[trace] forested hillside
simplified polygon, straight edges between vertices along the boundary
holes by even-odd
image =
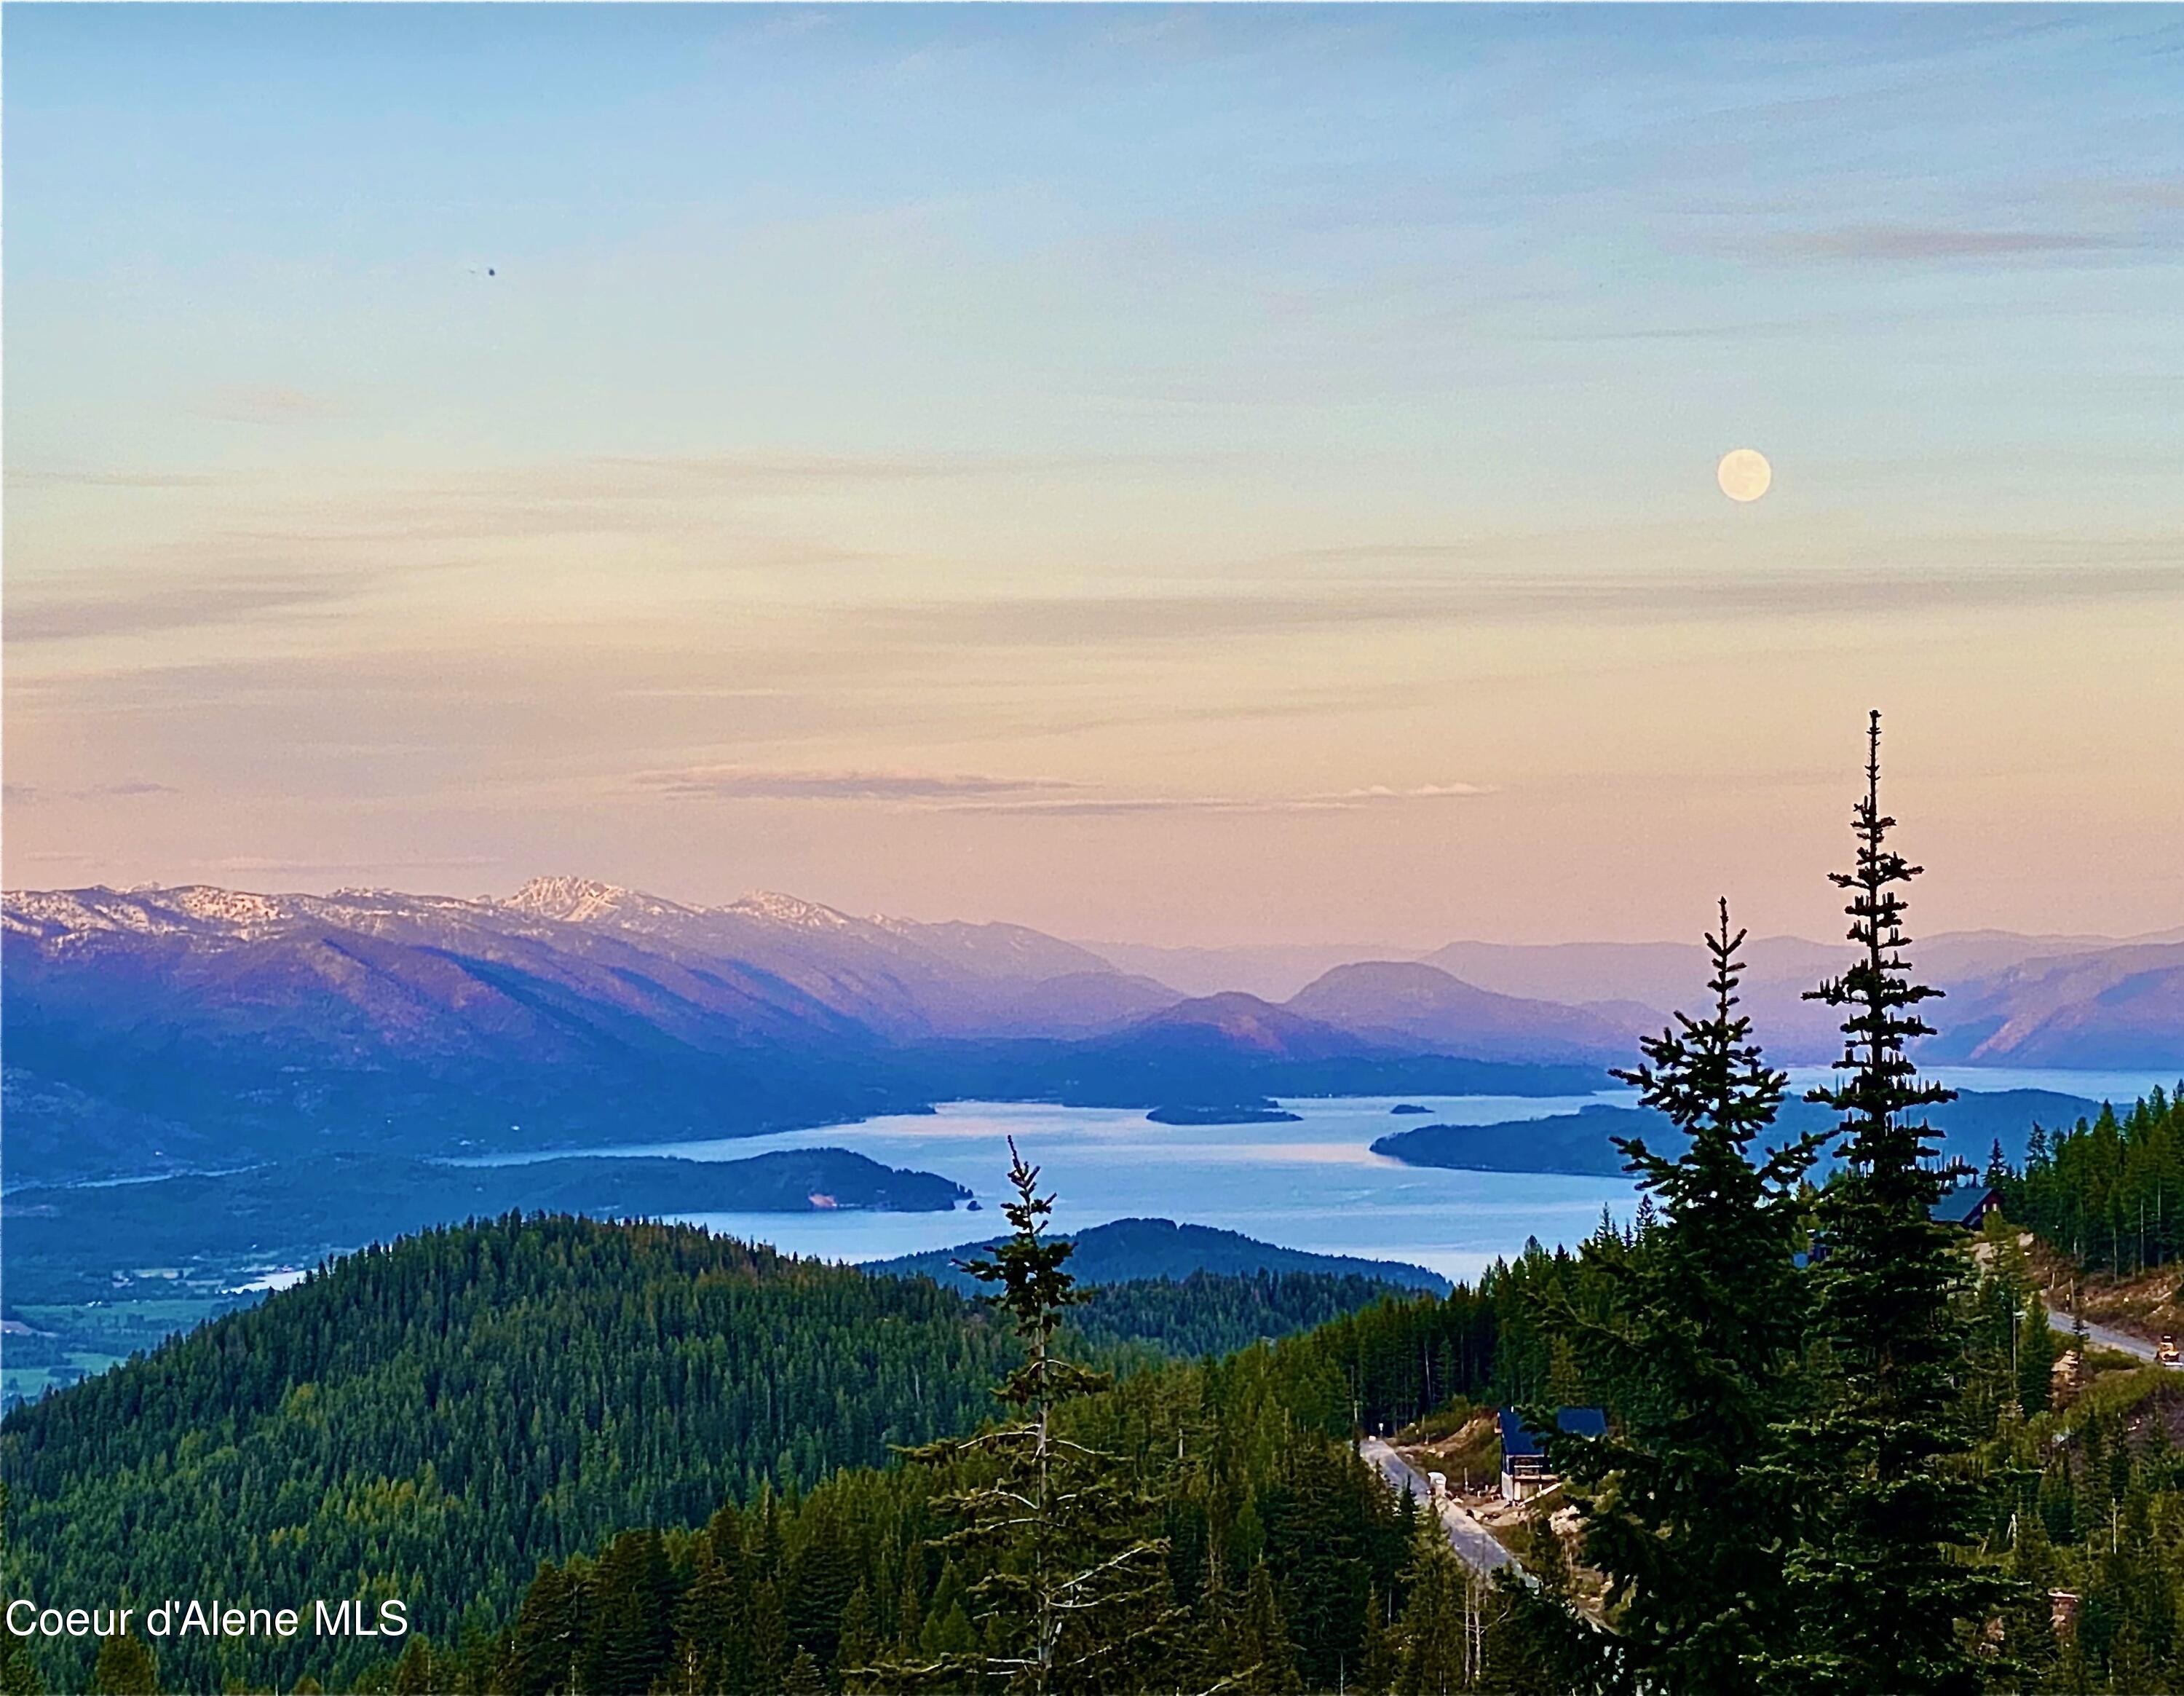
[[[1118,1388],[1061,1352],[1063,1317],[1075,1303],[1067,1242],[1042,1236],[1052,1198],[1036,1194],[1036,1170],[1017,1160],[1011,1237],[970,1265],[1022,1347],[1022,1358],[996,1387],[999,1417],[964,1437],[923,1446],[902,1470],[845,1474],[788,1510],[766,1495],[747,1514],[727,1507],[696,1537],[648,1526],[619,1534],[596,1558],[542,1568],[511,1624],[410,1646],[371,1682],[396,1689],[550,1693],[978,1689],[1448,1690],[1492,1672],[1502,1688],[1568,1688],[1552,1582],[1540,1598],[1468,1580],[1412,1500],[1390,1498],[1349,1442],[1363,1400],[1390,1406],[1407,1395],[1394,1362],[1483,1369],[1490,1355],[1471,1349],[1493,1308],[1468,1293],[1390,1303],[1284,1345],[1139,1376]],[[1569,1266],[1533,1254],[1529,1271]]]
[[[117,1597],[410,1597],[426,1615],[468,1601],[497,1610],[512,1604],[538,1559],[562,1558],[631,1523],[701,1524],[723,1501],[809,1487],[840,1466],[885,1461],[891,1444],[919,1442],[977,1423],[1013,1345],[959,1297],[919,1280],[873,1280],[678,1227],[513,1219],[427,1233],[349,1258],[306,1284],[8,1418],[0,1454],[14,1497],[11,1594]],[[228,1657],[176,1644],[171,1676],[214,1686],[231,1676],[295,1677],[310,1644],[229,1646]]]
[[[1198,1272],[1181,1280],[1149,1279],[1090,1288],[1083,1304],[1071,1308],[1070,1326],[1097,1352],[1137,1347],[1184,1358],[1218,1356],[1316,1327],[1412,1292],[1386,1282],[1355,1275],[1262,1272],[1248,1275]]]
[[[724,1510],[701,1535],[633,1530],[586,1558],[542,1572],[506,1630],[411,1649],[408,1665],[381,1669],[386,1683],[437,1691],[731,1693],[967,1687],[911,1671],[978,1653],[993,1635],[978,1626],[978,1582],[989,1569],[975,1549],[955,1555],[934,1546],[950,1527],[935,1498],[990,1478],[990,1469],[968,1464],[936,1471],[917,1467],[844,1474],[800,1503]],[[1422,1570],[1448,1587],[1451,1559],[1419,1534],[1419,1516],[1383,1491],[1343,1440],[1349,1418],[1342,1381],[1312,1354],[1256,1349],[1228,1363],[1148,1374],[1074,1411],[1067,1434],[1106,1457],[1145,1504],[1125,1527],[1158,1544],[1160,1588],[1170,1615],[1141,1650],[1140,1677],[1113,1688],[1280,1690],[1385,1688],[1404,1659],[1406,1613]],[[1521,1663],[1523,1643],[1506,1632],[1496,1642],[1506,1660]]]
[[[886,1463],[894,1448],[972,1428],[993,1411],[990,1388],[1017,1347],[978,1304],[922,1278],[887,1278],[783,1258],[688,1228],[515,1218],[415,1236],[337,1262],[332,1270],[101,1377],[15,1412],[0,1431],[0,1465],[14,1490],[8,1593],[248,1598],[406,1596],[420,1627],[443,1638],[465,1609],[494,1619],[512,1607],[540,1559],[564,1559],[627,1526],[700,1526],[723,1504],[803,1492],[841,1468]],[[1377,1302],[1387,1287],[1360,1278],[1290,1275],[1147,1281],[1100,1289],[1072,1316],[1089,1343],[1121,1358],[1222,1353]],[[169,1645],[168,1681],[203,1686],[329,1671],[324,1645]],[[370,1643],[330,1665],[351,1674],[376,1652]]]
[[[2123,1275],[2169,1264],[2184,1252],[2184,1084],[2173,1094],[2157,1089],[2120,1117],[2105,1103],[2097,1116],[2059,1130],[2036,1133],[2021,1170],[2001,1164],[1992,1172],[2010,1216],[2087,1267]]]

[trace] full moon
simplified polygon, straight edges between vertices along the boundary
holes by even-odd
[[[1754,449],[1738,448],[1723,455],[1717,466],[1717,481],[1724,494],[1741,504],[1757,501],[1769,490],[1772,477],[1771,466],[1764,455]]]

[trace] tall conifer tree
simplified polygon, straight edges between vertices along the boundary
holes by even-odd
[[[1818,1201],[1819,1228],[1826,1252],[1816,1280],[1816,1326],[1835,1373],[1822,1402],[1802,1428],[1812,1523],[1787,1569],[1803,1618],[1786,1671],[1797,1681],[1835,1693],[1970,1692],[1981,1681],[1971,1640],[2008,1598],[2009,1581],[1961,1559],[1981,1524],[1982,1501],[1961,1464],[1971,1445],[1960,1388],[1968,1363],[1970,1315],[1959,1301],[1969,1269],[1953,1230],[1932,1220],[1931,1208],[1947,1188],[1921,1109],[1953,1098],[1953,1091],[1919,1080],[1906,1045],[1932,1030],[1917,1010],[1941,991],[1916,981],[1908,957],[1903,887],[1921,872],[1888,845],[1896,821],[1880,810],[1879,712],[1869,720],[1866,793],[1855,806],[1856,868],[1831,879],[1848,892],[1849,938],[1860,951],[1850,969],[1808,995],[1842,1012],[1841,1081],[1807,1097],[1836,1109],[1843,1165]]]
[[[1016,1233],[962,1269],[995,1290],[985,1298],[1011,1319],[1025,1358],[996,1389],[1006,1411],[1000,1425],[968,1438],[942,1441],[912,1452],[924,1463],[961,1467],[977,1482],[935,1504],[960,1522],[939,1543],[944,1549],[978,1554],[983,1573],[969,1587],[981,1627],[980,1645],[880,1670],[896,1682],[989,1686],[1034,1695],[1131,1687],[1138,1672],[1167,1648],[1178,1618],[1167,1577],[1168,1541],[1155,1533],[1159,1504],[1129,1483],[1119,1462],[1076,1441],[1056,1420],[1059,1409],[1111,1386],[1108,1376],[1066,1358],[1056,1346],[1067,1308],[1080,1298],[1066,1264],[1074,1245],[1045,1237],[1054,1197],[1037,1193],[1038,1169],[1023,1160],[1011,1139],[1012,1200],[1002,1210]]]
[[[1820,1138],[1795,1140],[1754,1161],[1751,1144],[1773,1123],[1787,1079],[1767,1065],[1737,1001],[1743,931],[1731,932],[1725,900],[1717,932],[1708,934],[1713,1009],[1702,1020],[1679,1013],[1676,1025],[1643,1042],[1644,1063],[1618,1075],[1689,1140],[1673,1160],[1637,1139],[1618,1139],[1629,1168],[1659,1209],[1639,1252],[1610,1264],[1616,1286],[1612,1319],[1580,1325],[1586,1350],[1620,1387],[1621,1419],[1613,1436],[1588,1440],[1552,1435],[1548,1442],[1584,1515],[1585,1558],[1608,1579],[1626,1665],[1644,1682],[1694,1696],[1754,1689],[1757,1658],[1786,1628],[1791,1609],[1779,1576],[1790,1533],[1780,1470],[1768,1465],[1771,1429],[1786,1413],[1785,1391],[1802,1342],[1802,1305],[1794,1257],[1803,1216],[1799,1186]]]
[[[95,1665],[92,1689],[95,1696],[158,1696],[160,1690],[155,1657],[150,1649],[133,1633],[113,1636],[103,1641]]]

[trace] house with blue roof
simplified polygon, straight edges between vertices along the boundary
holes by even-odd
[[[1970,1232],[1981,1232],[1988,1216],[2000,1209],[2002,1198],[1994,1186],[1975,1181],[1959,1185],[1931,1204],[1929,1217],[1937,1224],[1953,1225]],[[1827,1252],[1825,1242],[1815,1232],[1809,1250],[1793,1255],[1793,1264],[1801,1270],[1825,1259]]]
[[[1522,1502],[1553,1487],[1558,1481],[1541,1447],[1540,1434],[1508,1409],[1496,1415],[1502,1454],[1500,1494],[1506,1502]],[[1555,1418],[1561,1432],[1584,1437],[1604,1437],[1607,1428],[1603,1410],[1596,1408],[1562,1407]]]
[[[2001,1198],[1994,1186],[1979,1181],[1959,1186],[1934,1203],[1930,1214],[1936,1223],[1953,1225],[1973,1232],[1981,1230],[1988,1215],[2000,1208]]]

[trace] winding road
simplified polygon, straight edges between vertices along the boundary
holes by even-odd
[[[2159,1359],[2155,1344],[2140,1337],[2088,1321],[2085,1325],[2085,1331],[2091,1342],[2152,1362]],[[2051,1323],[2060,1336],[2067,1340],[2075,1320],[2066,1309],[2058,1308],[2054,1311]]]
[[[1520,1576],[1524,1570],[1514,1556],[1456,1504],[1445,1501],[1440,1506],[1440,1516],[1446,1539],[1458,1558],[1483,1575],[1507,1566]],[[1411,1493],[1430,1509],[1431,1498],[1429,1482],[1381,1438],[1368,1437],[1359,1443],[1360,1453],[1396,1492]]]

